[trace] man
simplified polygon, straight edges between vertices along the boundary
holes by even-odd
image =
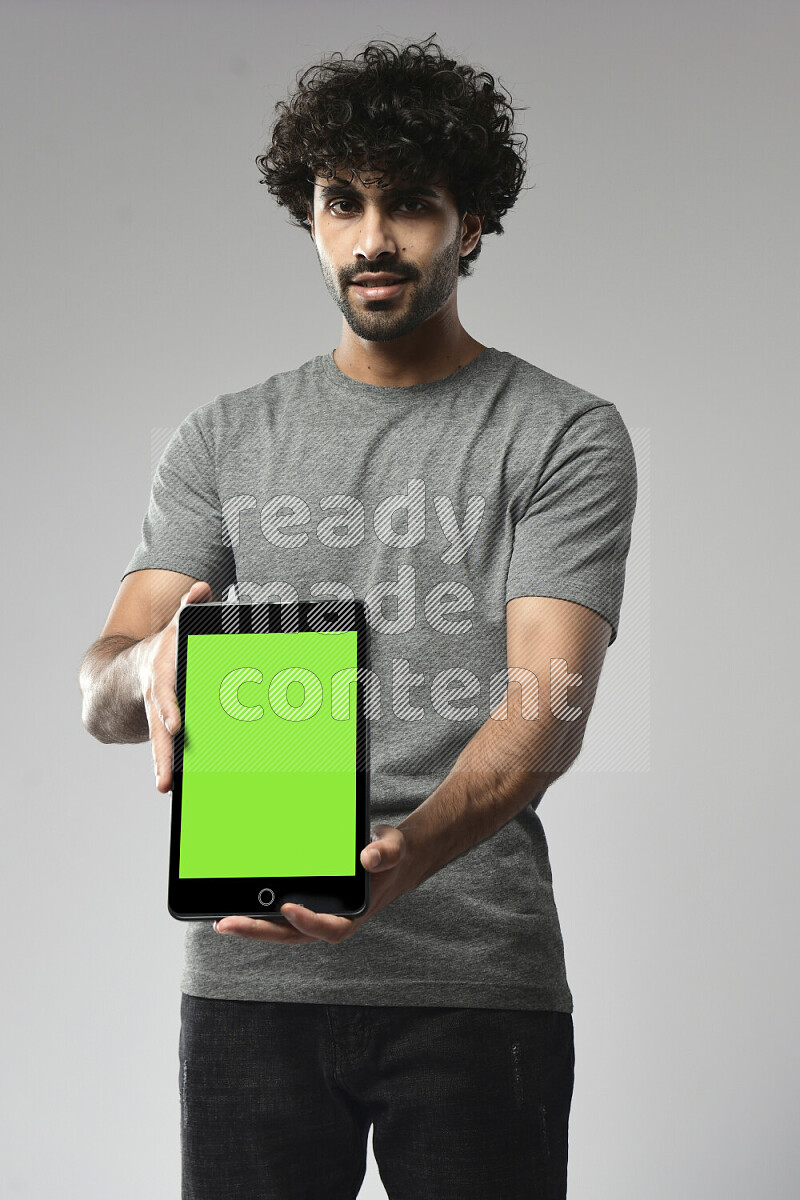
[[[100,637],[87,652],[81,670],[85,725],[101,742],[152,741],[158,791],[170,791],[172,737],[181,720],[174,691],[175,627],[180,606],[216,598],[286,601],[323,596],[367,598],[373,669],[380,682],[380,712],[371,727],[373,841],[360,858],[370,872],[371,904],[353,920],[283,904],[284,924],[236,916],[187,924],[179,1049],[184,1197],[353,1198],[363,1181],[369,1127],[381,1175],[391,1200],[566,1196],[568,1121],[573,1085],[573,1011],[539,801],[578,756],[607,646],[616,638],[636,494],[636,471],[630,438],[614,405],[470,336],[459,322],[456,287],[519,194],[525,171],[508,104],[488,77],[448,58],[429,40],[399,48],[371,42],[350,62],[335,57],[302,77],[289,105],[280,104],[270,150],[257,161],[269,189],[313,239],[323,278],[344,319],[337,349],[238,393],[223,395],[188,414],[161,457],[142,533]],[[520,302],[518,281],[511,278],[503,301]]]

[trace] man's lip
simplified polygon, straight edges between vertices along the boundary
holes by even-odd
[[[357,286],[366,286],[372,283],[381,286],[388,286],[405,281],[406,277],[391,275],[377,274],[359,276],[351,280],[351,283]]]
[[[352,283],[353,289],[365,303],[387,301],[396,297],[401,293],[406,280],[399,279],[386,283],[375,283],[368,285],[361,283]]]

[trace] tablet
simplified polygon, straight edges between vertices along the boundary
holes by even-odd
[[[185,605],[179,614],[176,653],[176,695],[183,722],[174,738],[168,912],[178,920],[215,919],[234,914],[286,922],[279,909],[286,901],[305,905],[315,911],[354,917],[366,911],[369,901],[369,875],[360,862],[360,853],[370,840],[369,787],[369,746],[364,686],[369,664],[368,637],[363,601],[328,600],[287,603],[213,603]]]

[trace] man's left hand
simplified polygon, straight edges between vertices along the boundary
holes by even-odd
[[[365,913],[355,918],[351,918],[316,912],[302,905],[287,903],[281,907],[281,913],[286,919],[286,924],[264,919],[254,919],[243,916],[225,916],[213,924],[217,932],[234,934],[256,940],[275,943],[296,944],[324,941],[337,943],[350,937],[371,917],[398,897],[416,887],[415,867],[405,834],[396,827],[383,824],[372,827],[371,841],[361,853],[361,863],[370,874],[370,903]],[[373,857],[377,850],[380,861],[373,864]]]

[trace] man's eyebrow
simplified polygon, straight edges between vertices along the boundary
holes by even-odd
[[[407,185],[398,187],[377,189],[389,197],[395,198],[409,195],[430,197],[435,199],[439,199],[439,192],[430,187],[423,185]],[[345,180],[335,180],[330,184],[321,188],[319,194],[321,199],[325,199],[334,194],[357,199],[361,198],[361,193]]]

